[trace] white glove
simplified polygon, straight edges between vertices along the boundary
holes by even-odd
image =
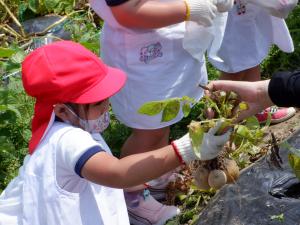
[[[194,152],[189,135],[190,134],[187,134],[173,142],[173,147],[175,144],[175,150],[181,157],[184,162],[188,164],[190,162],[194,160],[209,160],[214,158],[217,157],[220,152],[225,144],[229,139],[231,132],[232,131],[228,131],[222,135],[217,136],[215,135],[216,133],[219,129],[223,122],[222,121],[218,121],[215,127],[211,128],[208,132],[204,134],[201,145],[198,147],[197,152]]]
[[[187,5],[189,8],[190,13],[190,17],[189,20],[196,22],[201,25],[206,26],[211,26],[213,22],[213,20],[216,16],[217,11],[217,7],[213,4],[212,0],[186,0]]]
[[[214,4],[216,5],[218,12],[227,12],[233,7],[234,1],[235,0],[214,0]]]
[[[247,0],[247,2],[248,2],[263,8],[269,13],[273,16],[281,18],[287,18],[288,14],[297,6],[298,0]]]

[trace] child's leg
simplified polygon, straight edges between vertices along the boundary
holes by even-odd
[[[170,131],[169,127],[165,127],[159,129],[149,130],[137,129],[133,129],[132,133],[128,138],[122,147],[121,152],[121,157],[124,157],[130,155],[149,151],[164,147],[164,146],[168,145],[169,141],[169,135]]]
[[[261,67],[258,66],[250,68],[246,70],[245,70],[235,73],[230,73],[222,72],[222,73],[219,79],[222,80],[227,80],[244,81],[258,81],[261,79],[260,68]]]
[[[251,68],[243,71],[244,73],[243,81],[257,81],[261,80],[260,66],[259,65],[255,67],[253,67]]]
[[[150,194],[148,189],[143,189],[146,187],[142,185],[134,187],[128,189],[124,192],[130,220],[130,223],[134,225],[155,224],[163,224],[169,219],[179,214],[179,209],[174,206],[167,206],[162,204],[153,198]],[[121,150],[121,157],[153,150],[166,146],[169,142],[169,134],[170,130],[169,127],[159,129],[151,130],[133,129],[132,133],[126,141],[123,146]]]

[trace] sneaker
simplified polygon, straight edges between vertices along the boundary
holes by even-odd
[[[296,112],[295,108],[291,107],[286,108],[282,107],[272,106],[268,108],[257,114],[256,115],[257,118],[259,122],[260,123],[262,124],[267,122],[268,118],[268,113],[272,114],[271,115],[271,124],[274,124],[282,122],[287,120],[293,116]]]
[[[156,179],[146,183],[147,189],[149,190],[152,197],[159,201],[162,201],[166,199],[166,194],[169,183],[176,180],[176,175],[175,171],[170,171],[172,172],[167,173],[160,177]]]
[[[174,217],[180,213],[180,211],[178,207],[164,205],[160,203],[151,196],[149,190],[145,189],[144,193],[139,195],[139,201],[138,205],[134,207],[132,206],[128,206],[127,205],[130,222],[131,225],[163,225],[167,222],[166,221]]]

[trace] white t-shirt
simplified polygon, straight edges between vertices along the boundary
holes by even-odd
[[[102,224],[106,225],[117,224],[128,225],[129,221],[124,197],[123,190],[98,185],[80,177],[80,171],[85,162],[93,155],[101,151],[105,151],[109,154],[112,154],[100,134],[91,135],[81,129],[73,127],[64,123],[55,122],[49,130],[38,147],[32,155],[26,157],[18,175],[8,186],[3,192],[0,197],[0,225],[48,225],[85,225]]]

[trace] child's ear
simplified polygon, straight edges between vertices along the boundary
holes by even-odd
[[[68,110],[67,110],[65,105],[63,104],[56,104],[54,107],[54,111],[55,115],[61,119],[61,120],[66,121],[67,121],[69,117],[68,116]]]

